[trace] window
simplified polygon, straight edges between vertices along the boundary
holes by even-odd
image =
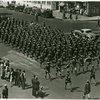
[[[51,1],[47,1],[47,5],[51,5]]]
[[[90,30],[88,31],[85,32],[87,33],[91,33],[93,31]]]
[[[37,1],[34,1],[34,3],[37,3]]]
[[[45,4],[46,2],[47,1],[42,1],[42,4]]]
[[[40,1],[38,1],[38,4],[40,4]]]

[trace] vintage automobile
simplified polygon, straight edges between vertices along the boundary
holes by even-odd
[[[82,34],[88,36],[86,37],[91,38],[95,36],[96,34],[91,31],[93,30],[89,29],[82,29],[80,30]]]
[[[80,30],[76,30],[72,31],[73,35],[76,37],[78,37],[80,34],[82,37],[86,37],[90,39],[91,39],[99,35],[97,34],[96,34],[91,30],[93,29],[82,29]]]

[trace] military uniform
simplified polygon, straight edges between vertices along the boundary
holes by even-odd
[[[69,83],[71,87],[71,91],[72,89],[72,84],[70,74],[68,74],[67,76],[66,74],[65,81],[65,90],[67,85]]]
[[[88,95],[88,99],[90,99],[91,86],[89,81],[87,81],[86,85],[85,83],[84,92],[83,99],[85,99],[85,96]]]

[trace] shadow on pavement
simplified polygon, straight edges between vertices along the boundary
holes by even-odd
[[[4,86],[2,85],[0,85],[0,88]]]
[[[38,97],[42,98],[42,99],[48,96],[49,94],[45,92],[41,92],[43,93],[39,93]]]
[[[52,77],[51,80],[52,81],[56,79],[61,78],[61,79],[65,78],[65,75],[61,75],[63,76]]]
[[[77,76],[83,74],[85,74],[91,71],[89,70],[85,71],[84,71],[77,73]]]
[[[57,77],[53,77],[49,80],[52,81],[59,78],[59,76]]]
[[[71,91],[72,92],[84,92],[79,88],[81,87],[73,87]]]
[[[72,92],[76,91],[81,87],[73,87],[72,90]]]
[[[100,85],[100,82],[97,82],[97,86]]]
[[[29,89],[33,87],[29,84],[26,84],[25,89]]]

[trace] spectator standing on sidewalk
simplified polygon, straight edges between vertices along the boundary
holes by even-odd
[[[65,19],[65,11],[63,11],[63,19]]]
[[[35,96],[37,99],[39,91],[40,87],[40,83],[37,76],[36,75],[35,87],[35,91],[36,91]]]
[[[32,80],[31,78],[32,86],[32,94],[34,97],[35,93],[35,87],[36,75],[33,75]]]
[[[8,97],[8,88],[6,84],[5,83],[4,88],[2,91],[2,98],[3,98],[7,99]]]
[[[97,26],[98,27],[100,27],[100,19],[98,17]]]
[[[72,13],[70,13],[69,18],[72,19]]]
[[[38,15],[37,11],[35,15],[36,21],[37,23],[38,21]]]
[[[97,85],[97,84],[95,76],[95,71],[96,73],[94,66],[92,66],[90,77],[90,82],[91,84],[91,80],[94,79],[95,85],[96,87]]]
[[[47,74],[49,77],[49,79],[51,79],[50,70],[50,63],[48,61],[45,68],[45,79],[47,79]]]
[[[15,69],[11,68],[10,74],[10,78],[11,88],[13,86],[14,78],[14,70]]]
[[[21,74],[21,83],[22,89],[26,89],[25,88],[26,76],[25,69]]]
[[[75,19],[78,20],[78,15],[77,13]]]

